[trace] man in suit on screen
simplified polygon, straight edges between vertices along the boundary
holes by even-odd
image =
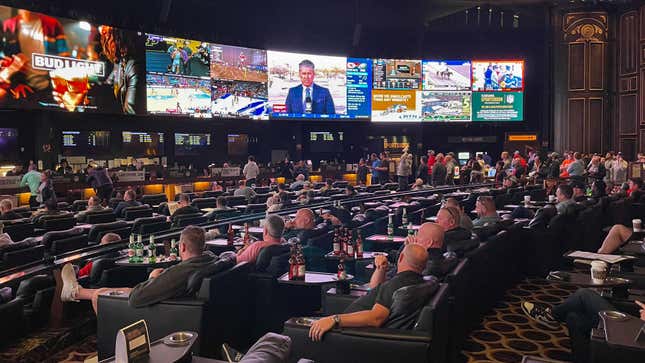
[[[335,109],[332,97],[328,89],[314,83],[315,73],[314,63],[308,60],[304,60],[299,63],[299,76],[302,84],[291,88],[285,101],[287,113],[300,114],[310,113],[315,114],[335,114]]]

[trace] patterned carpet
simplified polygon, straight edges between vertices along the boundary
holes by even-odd
[[[530,300],[551,305],[555,305],[560,303],[577,289],[576,287],[553,283],[542,279],[529,279],[521,282],[514,288],[507,291],[504,300],[497,305],[492,313],[484,317],[482,325],[476,330],[471,333],[465,344],[463,352],[466,362],[496,362],[509,363],[521,362],[523,356],[528,355],[563,361],[570,361],[570,343],[566,329],[564,325],[556,330],[549,330],[526,317],[521,308],[520,304],[521,300]]]
[[[52,361],[63,363],[70,363],[83,362],[86,360],[97,356],[96,349],[97,349],[96,340],[96,335],[91,335],[72,347],[58,353],[52,357]]]

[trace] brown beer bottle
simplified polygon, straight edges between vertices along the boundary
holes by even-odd
[[[235,234],[231,224],[229,222],[227,233],[227,241],[229,246],[231,246],[234,244],[234,240]]]

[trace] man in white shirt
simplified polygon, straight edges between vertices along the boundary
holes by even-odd
[[[259,175],[259,168],[253,156],[249,156],[248,161],[245,165],[242,172],[246,181],[246,185],[249,186],[256,183],[257,176]]]

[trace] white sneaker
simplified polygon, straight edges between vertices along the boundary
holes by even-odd
[[[72,265],[68,263],[64,265],[61,271],[61,277],[63,284],[61,295],[61,301],[66,302],[79,302],[76,298],[78,292],[79,286],[76,278],[76,274],[74,269]]]

